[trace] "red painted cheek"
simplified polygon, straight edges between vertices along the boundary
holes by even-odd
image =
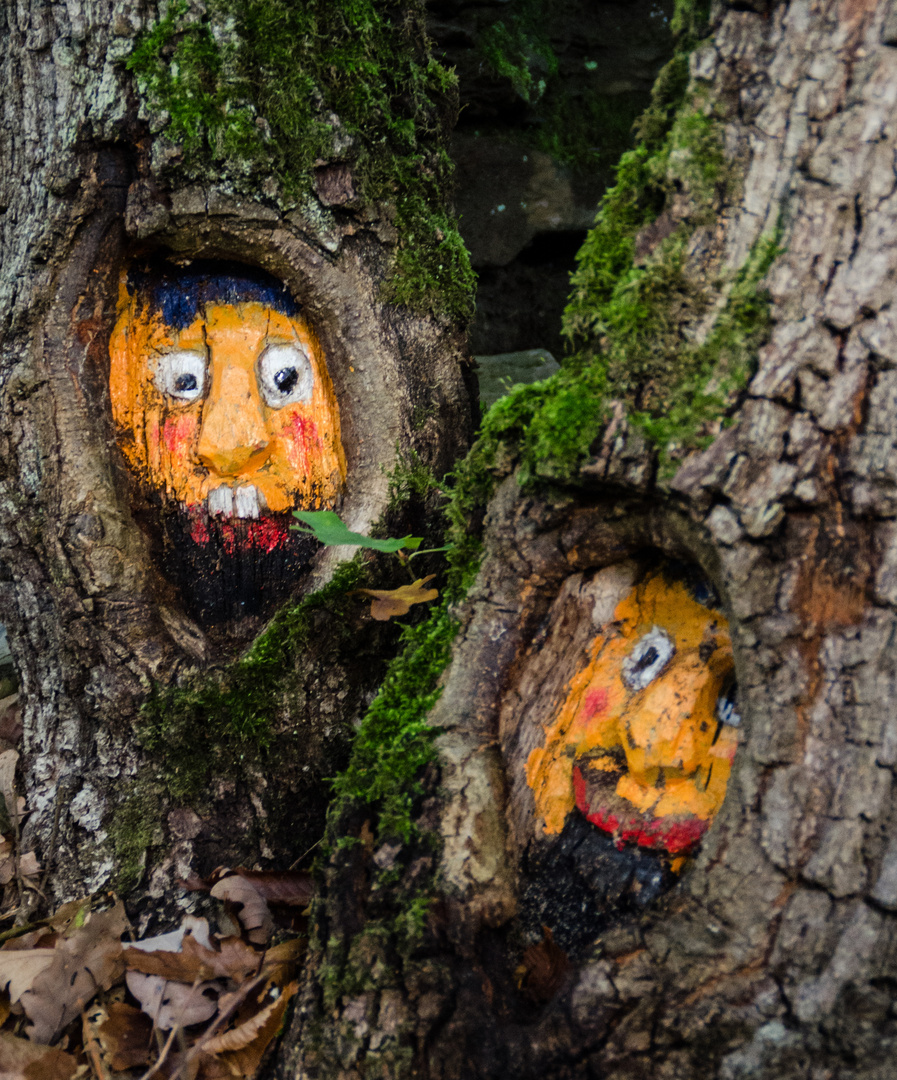
[[[162,437],[165,445],[170,455],[175,458],[185,456],[193,442],[197,427],[197,418],[190,414],[167,418],[163,424]]]
[[[284,432],[289,458],[293,467],[308,477],[311,470],[310,466],[313,459],[323,452],[323,442],[318,431],[316,423],[311,419],[299,413],[295,413],[290,416],[288,425]]]
[[[580,719],[584,722],[590,721],[607,710],[609,698],[609,690],[605,687],[597,687],[589,690],[586,695],[585,699],[580,715]]]

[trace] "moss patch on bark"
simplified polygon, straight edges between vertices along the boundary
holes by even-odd
[[[400,234],[391,272],[383,287],[386,299],[419,309],[441,311],[463,319],[471,315],[474,279],[464,247],[445,202],[452,167],[443,145],[457,113],[456,78],[430,55],[424,28],[423,3],[381,0],[207,0],[203,6],[172,0],[164,17],[139,39],[127,62],[149,106],[152,126],[182,149],[180,168],[190,178],[214,178],[238,191],[271,198],[286,209],[310,193],[318,164],[344,162],[351,168],[361,202],[383,204]]]

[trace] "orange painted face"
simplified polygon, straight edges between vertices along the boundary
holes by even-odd
[[[211,301],[197,306],[193,319],[179,329],[165,323],[162,311],[129,292],[122,283],[118,317],[111,339],[110,397],[120,444],[131,467],[155,489],[189,510],[203,508],[212,516],[248,519],[298,508],[330,507],[345,482],[346,466],[340,438],[338,407],[320,347],[308,324],[298,315],[288,316],[260,301],[228,303]]]
[[[657,572],[636,586],[617,606],[612,622],[591,642],[586,666],[573,678],[565,703],[546,730],[545,744],[530,753],[526,776],[547,833],[559,833],[574,805],[596,826],[614,835],[616,839],[680,854],[690,851],[705,832],[723,801],[736,749],[739,718],[734,705],[734,668],[727,621],[721,614],[698,603],[683,582],[670,582]]]

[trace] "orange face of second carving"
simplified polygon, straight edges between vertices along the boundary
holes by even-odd
[[[547,833],[559,833],[574,805],[595,825],[623,841],[680,854],[690,851],[705,832],[723,800],[737,744],[733,657],[726,618],[696,601],[682,582],[669,582],[658,572],[636,586],[615,610],[613,622],[592,641],[586,666],[574,677],[561,710],[546,730],[545,744],[531,752],[526,775]]]
[[[340,439],[338,408],[318,342],[303,318],[287,316],[259,302],[205,304],[190,324],[179,331],[165,325],[160,315],[123,291],[119,316],[111,340],[110,396],[120,444],[130,465],[156,489],[187,508],[205,507],[210,514],[250,519],[299,507],[331,506],[345,479],[345,462]]]

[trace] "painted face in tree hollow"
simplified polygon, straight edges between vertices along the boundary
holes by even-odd
[[[734,703],[734,669],[727,621],[720,613],[699,603],[682,581],[669,581],[660,571],[645,578],[618,604],[612,621],[591,642],[585,664],[571,682],[565,701],[546,729],[545,743],[531,752],[527,764],[527,778],[547,833],[559,833],[574,806],[592,823],[619,840],[680,855],[689,852],[705,833],[724,798],[737,744],[738,715]]]
[[[156,506],[164,568],[182,590],[187,608],[206,622],[264,613],[300,573],[310,554],[295,533],[289,533],[290,510],[331,507],[344,485],[346,470],[340,435],[338,407],[320,343],[283,285],[263,272],[233,264],[194,263],[186,270],[158,260],[122,279],[117,319],[110,342],[110,396],[119,445],[141,488],[145,505]]]
[[[235,305],[207,304],[183,330],[165,326],[157,311],[137,311],[130,301],[121,312],[112,337],[110,387],[114,419],[122,436],[121,444],[130,465],[147,476],[151,485],[188,508],[206,505],[212,514],[254,519],[271,512],[331,503],[342,484],[345,468],[339,437],[337,406],[318,344],[305,323],[256,302]]]

